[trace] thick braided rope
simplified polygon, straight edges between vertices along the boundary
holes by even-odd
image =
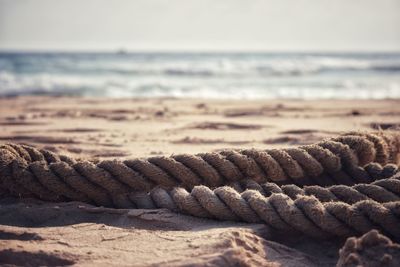
[[[336,267],[365,266],[375,266],[396,267],[400,266],[400,244],[394,242],[387,237],[374,230],[369,232],[358,238],[354,237],[348,238],[343,246],[339,251],[339,258]]]
[[[259,190],[247,189],[240,193],[231,187],[225,186],[212,190],[205,186],[197,186],[190,192],[182,188],[175,188],[169,191],[161,188],[155,188],[149,193],[130,193],[129,198],[139,208],[164,208],[199,217],[257,223],[262,222],[277,230],[288,231],[297,231],[313,237],[324,238],[331,236],[339,236],[344,237],[361,234],[373,229],[377,229],[386,234],[400,239],[400,175],[390,178],[377,181],[372,184],[361,184],[351,187],[337,187],[333,186],[328,188],[315,187],[311,190],[306,189],[295,196],[282,193],[273,192],[268,196],[263,195]],[[332,194],[332,198],[327,194],[316,193],[315,188],[323,190]]]
[[[224,151],[220,153],[209,153],[194,155],[183,154],[171,157],[156,157],[123,161],[102,161],[96,164],[88,161],[76,161],[71,158],[57,155],[49,151],[36,149],[28,146],[12,144],[0,146],[0,161],[1,187],[18,196],[32,196],[47,200],[74,200],[90,202],[105,206],[125,206],[130,202],[126,199],[117,199],[124,193],[134,191],[147,191],[156,186],[168,187],[181,186],[190,189],[197,185],[202,184],[214,187],[245,179],[252,179],[258,182],[273,181],[283,184],[291,183],[300,185],[315,184],[324,186],[335,184],[351,185],[360,182],[368,183],[376,179],[376,175],[369,173],[358,166],[376,160],[383,164],[397,157],[393,151],[398,152],[399,143],[391,140],[398,140],[398,134],[390,132],[382,135],[353,133],[315,144],[296,148],[267,150],[263,151],[257,150]]]
[[[3,170],[3,184],[6,184],[10,190],[15,190],[14,194],[25,196],[18,190],[26,190],[31,194],[30,196],[46,200],[54,201],[73,200],[81,201],[110,207],[125,208],[131,208],[136,207],[127,196],[128,193],[133,191],[126,188],[120,187],[116,184],[112,184],[108,187],[103,188],[95,185],[85,178],[71,167],[65,173],[65,167],[70,166],[63,163],[54,163],[48,164],[42,161],[39,161],[28,164],[22,164],[19,162],[14,162],[9,169],[13,174],[8,174]],[[392,176],[399,168],[393,164],[389,164],[384,167],[376,163],[372,163],[367,165],[363,168],[359,166],[358,170],[363,176],[373,180]],[[93,173],[98,181],[107,177],[104,172]],[[242,180],[241,184],[254,185],[259,185],[253,180]],[[241,186],[239,182],[234,182],[229,184],[237,189]],[[56,175],[51,170],[52,167],[56,172],[59,165],[63,167],[62,172],[58,171]],[[93,165],[78,165],[78,168],[88,168]],[[289,185],[281,188],[300,188],[293,185]],[[17,182],[20,186],[16,185],[11,186],[12,182]],[[156,206],[151,207],[163,207],[162,203]],[[265,188],[273,183],[263,185]],[[141,192],[147,193],[146,190]],[[272,184],[278,187],[278,185]]]
[[[300,187],[296,185],[282,185],[280,186],[274,183],[267,183],[259,184],[252,180],[245,180],[229,185],[239,192],[241,192],[250,189],[258,191],[265,196],[269,196],[274,193],[281,193],[289,196],[290,198],[295,199],[300,195],[314,196],[322,202],[337,201],[341,201],[350,204],[352,204],[362,200],[373,200],[381,203],[395,201],[400,201],[400,179],[395,174],[399,172],[398,166],[391,164],[389,164],[382,168],[379,164],[374,163],[364,166],[369,173],[373,173],[374,177],[379,177],[377,181],[367,184],[362,183],[351,186],[341,185],[342,184],[325,187],[314,185]]]
[[[204,186],[197,186],[190,192],[183,188],[178,187],[171,190],[167,190],[162,188],[156,188],[148,192],[133,192],[129,194],[129,198],[132,202],[133,208],[143,208],[147,209],[166,208],[174,211],[187,212],[191,215],[196,215],[198,211],[204,209],[199,213],[210,215],[216,213],[216,210],[206,214],[207,208],[202,206],[202,200],[211,198],[214,201],[221,201],[218,205],[235,213],[234,207],[240,207],[231,203],[237,201],[241,202],[245,201],[242,197],[230,199],[224,198],[224,195],[229,195],[234,189],[236,196],[248,190],[257,191],[265,197],[268,197],[274,194],[282,194],[287,196],[294,200],[303,196],[313,196],[321,202],[343,202],[349,204],[354,204],[360,201],[366,200],[375,201],[379,203],[384,203],[396,201],[400,201],[400,175],[397,168],[393,170],[393,174],[398,174],[385,179],[378,180],[370,184],[359,184],[351,186],[337,185],[328,187],[314,186],[306,186],[302,188],[295,185],[285,185],[279,186],[273,183],[269,183],[259,184],[254,181],[248,180],[244,181],[237,187],[225,186],[216,188],[212,190]],[[188,203],[192,203],[187,208],[183,209]],[[246,220],[246,218],[241,219]]]
[[[288,183],[303,185],[312,184],[325,185],[340,184],[351,185],[358,182],[368,183],[377,178],[358,166],[374,160],[385,163],[396,156],[389,154],[399,149],[389,147],[387,140],[397,139],[397,134],[389,133],[384,135],[364,134],[357,135],[353,133],[349,135],[344,135],[337,138],[312,145],[289,149],[260,151],[254,150],[227,151],[194,155],[179,155],[172,157],[158,157],[123,161],[103,161],[96,164],[88,161],[76,161],[71,158],[57,155],[49,151],[36,149],[28,146],[12,144],[0,146],[0,168],[3,188],[18,196],[32,196],[47,200],[74,200],[90,202],[105,206],[124,207],[130,203],[126,198],[118,199],[124,193],[132,191],[147,191],[156,186],[171,188],[175,186],[182,186],[189,189],[196,185],[203,184],[214,187],[232,182],[250,178],[258,182],[273,181],[283,184]],[[390,146],[399,146],[397,142],[392,141]]]
[[[367,134],[356,132],[312,145],[287,149],[226,151],[194,155],[181,155],[170,157],[157,157],[124,161],[104,161],[97,163],[86,161],[79,161],[44,150],[37,150],[31,147],[13,144],[0,146],[0,169],[1,187],[16,195],[23,196],[31,196],[51,201],[76,200],[106,206],[128,208],[165,208],[197,216],[227,220],[243,220],[249,222],[264,222],[276,230],[297,231],[316,237],[345,236],[360,233],[376,228],[396,238],[400,236],[397,229],[400,203],[398,193],[399,189],[398,178],[385,179],[371,183],[372,181],[390,176],[398,170],[396,165],[386,165],[383,169],[379,163],[398,162],[399,140],[398,134],[390,133]],[[205,184],[213,187],[225,184],[231,184],[242,188],[236,191],[231,187],[225,186],[212,190],[206,186],[195,186],[199,184]],[[295,185],[310,185],[315,184],[325,186],[335,184],[342,184],[326,188],[319,186],[305,186],[301,188]],[[276,181],[279,185],[270,183],[256,184],[264,181]],[[361,167],[372,161],[379,162]],[[175,185],[183,186],[169,190]],[[366,184],[353,185],[362,181]],[[194,188],[190,193],[186,190]],[[244,186],[246,190],[241,192]]]

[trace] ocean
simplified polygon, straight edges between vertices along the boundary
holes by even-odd
[[[400,54],[356,53],[189,53],[4,53],[0,54],[0,96],[33,95],[68,95],[123,98],[130,97],[150,98],[155,97],[232,99],[281,99],[285,98],[304,99],[369,99],[400,98]]]

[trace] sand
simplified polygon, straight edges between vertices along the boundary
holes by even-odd
[[[396,128],[400,123],[400,101],[391,100],[339,101],[334,100],[314,101],[287,100],[283,101],[243,101],[152,99],[128,99],[122,100],[64,97],[19,97],[0,99],[0,142],[25,143],[78,158],[93,159],[129,158],[215,151],[225,148],[262,148],[295,146],[312,143],[345,131]],[[99,208],[78,202],[66,203],[46,203],[31,199],[19,200],[4,197],[0,201],[0,264],[36,265],[125,266],[334,266],[339,259],[339,250],[346,240],[315,241],[302,236],[277,236],[264,225],[214,221],[176,214],[166,210],[120,210]]]

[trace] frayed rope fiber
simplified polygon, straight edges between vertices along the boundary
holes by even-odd
[[[50,201],[81,201],[101,206],[121,208],[164,208],[200,217],[251,222],[263,222],[276,230],[301,232],[314,237],[347,236],[364,233],[378,227],[382,232],[400,239],[400,181],[398,171],[400,136],[398,132],[389,131],[373,133],[351,132],[316,144],[284,149],[254,150],[226,150],[216,153],[187,154],[120,161],[110,160],[95,162],[74,159],[24,145],[8,144],[0,146],[0,189],[4,194],[20,197],[32,197]]]

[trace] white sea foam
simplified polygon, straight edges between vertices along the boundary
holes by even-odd
[[[327,98],[358,99],[400,98],[400,55],[336,55],[270,54],[131,54],[125,55],[103,54],[0,54],[0,95],[47,94],[65,94],[118,97],[173,97],[246,99],[283,98],[317,99]]]

